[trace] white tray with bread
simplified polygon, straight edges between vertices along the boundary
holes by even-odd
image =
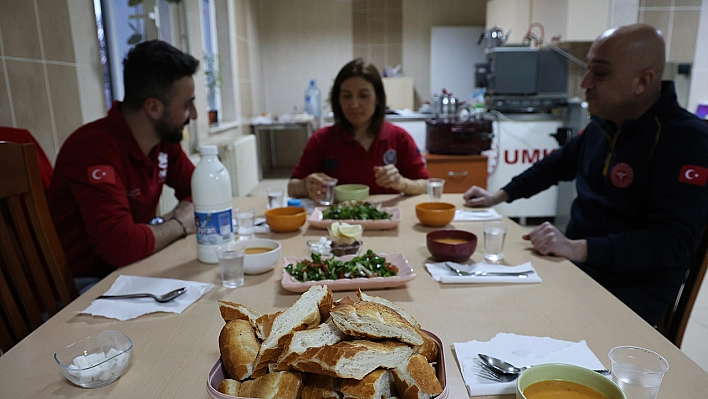
[[[284,311],[271,314],[264,314],[240,304],[219,301],[221,314],[226,323],[219,336],[220,358],[209,372],[206,386],[208,394],[215,399],[252,398],[311,399],[316,398],[369,399],[414,397],[419,399],[448,398],[443,345],[436,335],[420,327],[416,320],[403,309],[384,298],[371,296],[359,291],[356,299],[347,297],[333,303],[331,290],[326,286],[314,286],[300,297],[292,307]]]
[[[359,289],[371,290],[375,289],[396,287],[404,285],[408,282],[414,280],[417,276],[405,257],[402,253],[396,253],[392,254],[381,254],[387,261],[398,268],[397,276],[387,277],[377,277],[330,280],[324,280],[301,282],[294,279],[283,267],[281,286],[288,291],[301,293],[306,291],[314,285],[326,285],[333,291],[355,291]],[[295,264],[305,258],[290,257],[285,256],[283,265]],[[351,260],[355,255],[346,255],[339,258],[343,261]]]

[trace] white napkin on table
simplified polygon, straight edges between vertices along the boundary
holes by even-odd
[[[470,396],[513,394],[515,389],[516,380],[508,382],[499,382],[479,376],[476,371],[480,370],[478,354],[481,353],[507,361],[517,367],[529,366],[548,363],[562,363],[575,365],[594,370],[604,368],[604,366],[589,348],[584,340],[579,342],[564,341],[545,337],[524,336],[507,333],[499,333],[488,342],[472,341],[461,343],[453,343],[454,351],[460,365],[462,375]]]
[[[160,295],[182,287],[188,288],[186,292],[170,302],[160,303],[151,298],[120,299],[96,299],[81,313],[117,319],[121,321],[133,319],[145,314],[156,312],[170,312],[179,314],[212,288],[213,284],[173,279],[120,275],[109,290],[104,295],[117,295],[137,293],[149,293]]]
[[[502,216],[493,208],[489,208],[485,209],[457,209],[454,216],[453,221],[488,221],[501,220]]]
[[[525,263],[517,266],[495,265],[482,262],[470,265],[455,264],[458,270],[465,271],[509,272],[535,271],[524,278],[516,276],[459,276],[454,272],[445,266],[445,262],[438,263],[427,263],[424,265],[435,281],[443,283],[541,283],[542,280],[529,261]]]

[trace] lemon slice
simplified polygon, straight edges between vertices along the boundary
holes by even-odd
[[[363,232],[363,227],[360,225],[351,225],[346,223],[342,223],[339,227],[338,225],[339,233],[340,235],[349,238],[357,238],[361,236]]]

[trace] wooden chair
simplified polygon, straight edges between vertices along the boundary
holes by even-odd
[[[35,143],[21,144],[0,142],[0,205],[0,318],[0,349],[6,351],[79,295],[69,270],[65,256],[49,213],[40,175]]]
[[[693,264],[687,273],[685,281],[680,291],[673,308],[668,311],[658,329],[663,335],[678,347],[681,347],[682,341],[690,316],[692,309],[708,267],[708,225],[705,229],[694,258]]]

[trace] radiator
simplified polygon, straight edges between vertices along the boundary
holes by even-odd
[[[232,188],[232,195],[235,197],[243,197],[249,194],[252,189],[258,185],[259,181],[258,171],[260,170],[256,140],[254,135],[246,135],[232,142],[219,145],[219,156],[220,160],[225,166],[229,172],[231,178]]]

